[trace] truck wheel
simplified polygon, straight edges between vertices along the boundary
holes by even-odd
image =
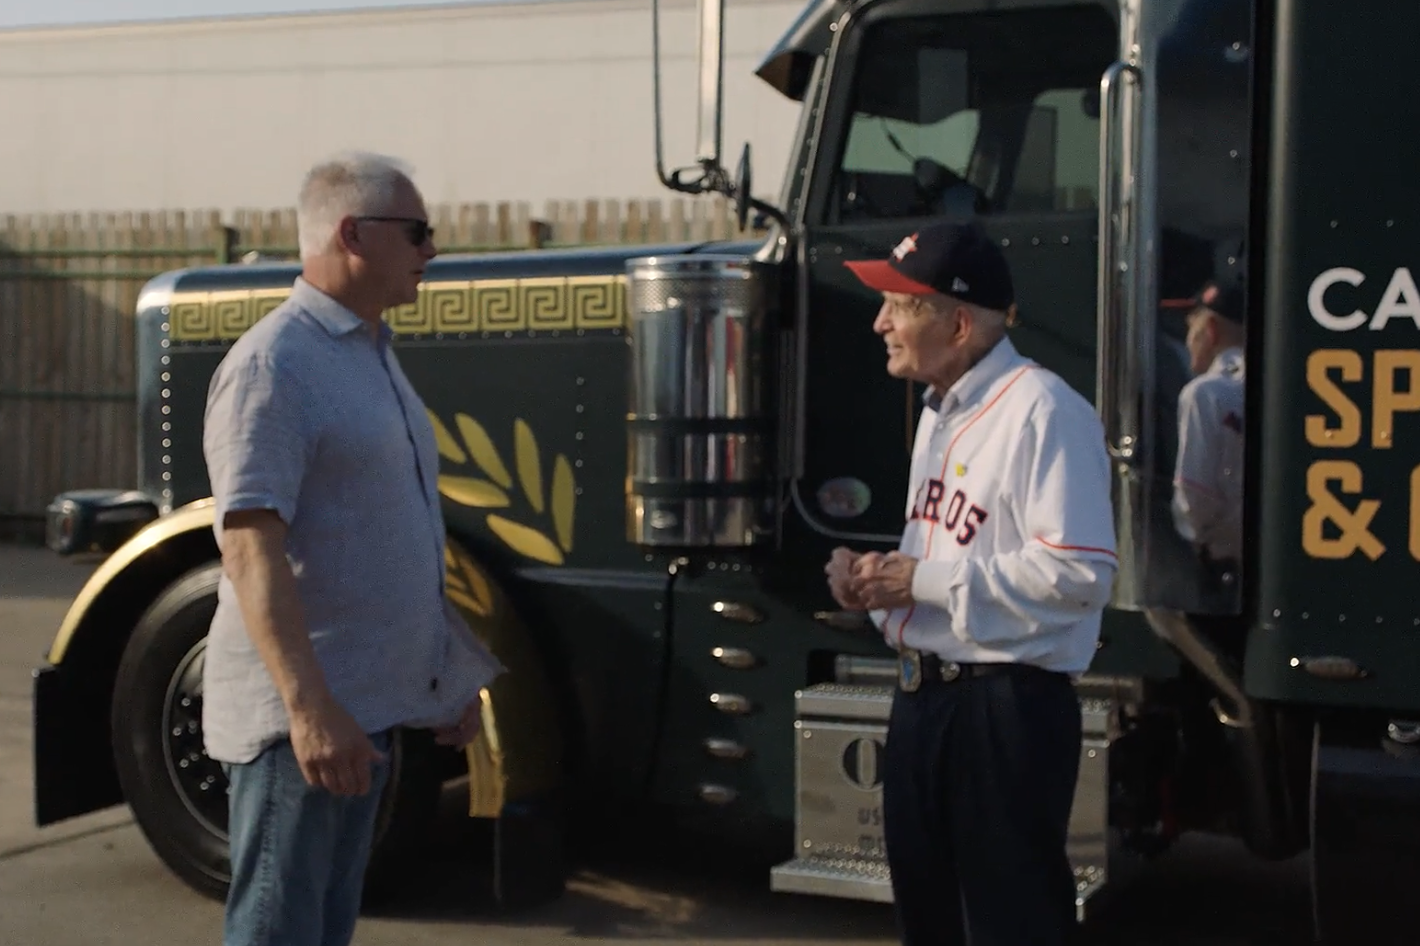
[[[202,674],[206,637],[216,606],[220,563],[197,567],[166,589],[141,618],[127,645],[117,671],[112,709],[112,732],[115,763],[126,800],[147,840],[165,864],[187,884],[213,899],[224,899],[230,879],[227,827],[227,781],[220,764],[206,756],[202,730]],[[431,734],[403,730],[397,734],[391,750],[392,776],[382,798],[366,885],[368,895],[383,894],[408,873],[408,863],[436,813],[441,785]]]

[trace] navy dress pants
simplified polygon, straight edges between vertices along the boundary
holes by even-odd
[[[1015,666],[1008,671],[948,682],[927,678],[917,692],[895,693],[886,745],[883,790],[884,835],[903,946],[1056,946],[1075,941],[1074,882],[1066,850],[1068,826],[1078,772],[1082,736],[1080,704],[1068,676]]]

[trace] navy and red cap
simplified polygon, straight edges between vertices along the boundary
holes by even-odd
[[[1245,314],[1245,298],[1243,286],[1239,280],[1209,280],[1191,300],[1193,310],[1200,308],[1207,308],[1230,322],[1242,325]]]
[[[925,227],[902,240],[884,260],[847,261],[845,265],[868,287],[880,291],[915,295],[940,294],[995,310],[1006,311],[1014,302],[1014,287],[1009,267],[1003,253],[977,224],[944,223]]]

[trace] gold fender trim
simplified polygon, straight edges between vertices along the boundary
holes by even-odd
[[[202,529],[210,530],[215,520],[214,500],[207,498],[186,505],[148,524],[108,556],[85,584],[71,604],[57,632],[47,659],[53,665],[60,665],[75,634],[100,594],[120,575],[140,558],[164,543],[180,535]]]
[[[475,634],[498,658],[507,671],[481,692],[483,729],[465,751],[469,769],[470,817],[496,818],[507,801],[533,796],[553,788],[561,777],[562,745],[550,685],[527,630],[518,619],[503,590],[492,581],[460,542],[451,538],[446,543],[447,596]],[[209,497],[181,507],[147,525],[110,555],[83,586],[64,617],[47,657],[52,665],[58,665],[96,600],[113,581],[143,556],[180,535],[211,528],[215,520],[215,502]]]
[[[551,686],[527,628],[516,615],[507,597],[458,540],[451,538],[446,543],[447,595],[474,633],[497,657],[507,671],[482,691],[482,730],[465,751],[469,770],[469,817],[497,818],[508,801],[534,796],[552,789],[561,779],[562,743]]]

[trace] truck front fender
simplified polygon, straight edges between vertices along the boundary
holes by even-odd
[[[33,718],[36,825],[43,826],[124,802],[114,765],[110,717],[116,669],[137,621],[167,586],[192,569],[220,557],[212,532],[214,509],[210,498],[181,508],[149,524],[110,555],[79,592],[63,620],[50,649],[47,664],[35,671]],[[449,598],[479,638],[493,651],[508,671],[483,693],[483,725],[479,738],[465,750],[470,778],[470,816],[498,817],[506,803],[538,797],[556,787],[561,775],[561,738],[548,680],[531,639],[504,593],[458,541],[451,539],[446,547]]]
[[[34,672],[33,703],[33,748],[36,824],[42,826],[124,802],[113,761],[110,715],[115,674],[121,655],[138,620],[163,588],[191,569],[219,556],[211,528],[214,516],[211,499],[185,506],[147,525],[110,554],[78,593],[63,619],[50,648],[46,664]]]
[[[556,701],[545,666],[530,633],[501,587],[490,577],[459,540],[450,537],[446,545],[447,595],[475,634],[495,655],[507,670],[482,692],[482,730],[466,750],[469,775],[469,816],[495,819],[504,813],[505,805],[543,798],[557,788],[563,776],[563,748]]]

